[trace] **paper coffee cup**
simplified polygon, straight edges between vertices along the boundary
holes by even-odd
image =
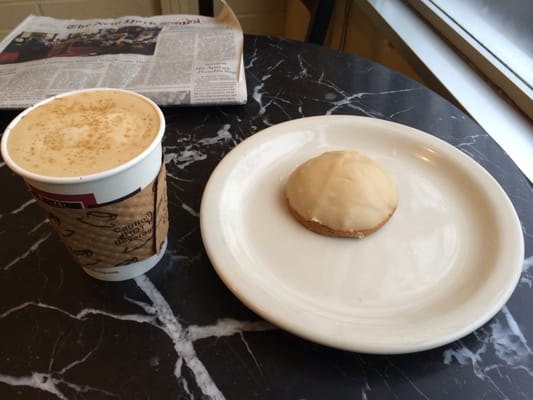
[[[158,106],[150,100],[134,92],[117,89],[99,88],[75,91],[55,96],[38,103],[19,114],[7,127],[2,137],[1,150],[4,161],[8,167],[23,178],[40,206],[47,214],[50,222],[72,255],[88,274],[98,279],[112,281],[129,279],[142,274],[152,268],[162,257],[166,248],[168,225],[166,182],[161,141],[165,130],[164,116]],[[50,107],[55,107],[59,120],[62,114],[68,115],[73,126],[66,134],[60,125],[57,132],[49,130],[45,139],[39,138],[32,149],[38,162],[33,163],[33,154],[21,154],[26,147],[17,142],[20,132],[42,123],[38,119],[54,119],[56,114],[47,112]],[[127,135],[147,138],[136,155],[123,161],[115,161],[112,167],[78,175],[69,173],[69,169],[77,170],[85,156],[92,151],[106,163],[114,157],[124,157],[119,147],[128,148]],[[129,110],[108,112],[108,108],[80,103],[85,98],[96,99],[105,105],[123,102],[134,104],[140,111],[132,111],[131,122],[125,117]],[[48,171],[60,159],[66,163],[59,171],[63,176]],[[103,135],[104,130],[109,131],[109,144],[94,140]],[[62,156],[63,148],[72,149],[75,155]],[[47,149],[60,152],[50,155],[50,166],[47,160],[48,154],[42,154]],[[115,127],[123,139],[118,140]],[[99,145],[92,149],[88,147],[91,143]],[[152,131],[144,136],[143,129]],[[150,125],[143,126],[145,120],[150,121]],[[103,157],[106,150],[111,155]]]

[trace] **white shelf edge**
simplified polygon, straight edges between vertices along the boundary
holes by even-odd
[[[380,23],[386,25],[387,30],[391,30],[396,36],[445,88],[470,115],[507,153],[529,180],[533,183],[533,122],[497,93],[494,88],[481,77],[477,71],[466,62],[437,34],[423,21],[419,15],[399,0],[363,0],[359,2],[364,10],[373,13],[372,17],[378,17]]]

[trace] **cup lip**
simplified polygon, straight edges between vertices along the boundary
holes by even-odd
[[[161,142],[166,128],[164,115],[158,105],[153,101],[147,97],[134,91],[117,88],[103,87],[97,88],[88,88],[70,91],[55,95],[40,101],[20,112],[9,124],[4,131],[1,139],[0,148],[3,160],[12,171],[24,178],[38,182],[53,184],[70,184],[102,180],[110,176],[116,175],[128,169],[137,164],[149,155]],[[7,147],[8,138],[14,126],[26,115],[41,106],[58,98],[66,97],[85,92],[94,92],[96,91],[110,91],[126,93],[141,98],[153,106],[159,118],[160,125],[157,133],[153,141],[140,154],[120,165],[107,170],[92,174],[75,176],[59,177],[38,174],[27,170],[19,166],[10,156]]]

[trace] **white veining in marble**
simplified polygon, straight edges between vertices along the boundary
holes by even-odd
[[[24,259],[36,251],[42,243],[46,241],[51,235],[51,234],[52,233],[48,232],[43,235],[35,242],[22,254],[21,255],[16,257],[5,265],[3,266],[3,270],[8,270],[16,264],[21,260]]]
[[[68,383],[60,379],[54,378],[50,373],[39,373],[35,372],[30,375],[17,377],[0,374],[0,382],[4,383],[11,386],[26,386],[41,390],[55,395],[62,400],[69,400],[59,389],[58,386],[61,383]],[[90,389],[86,387],[82,388],[71,383],[68,386],[74,389],[81,393],[90,391]]]
[[[471,157],[475,159],[480,159],[487,160],[487,156],[479,149],[475,146],[478,139],[487,137],[480,134],[472,135],[464,137],[460,143],[455,146]]]
[[[162,330],[170,337],[173,342],[178,358],[174,372],[177,378],[181,378],[182,370],[181,365],[182,362],[190,369],[194,376],[197,384],[203,394],[213,399],[223,399],[224,397],[206,369],[197,356],[192,341],[182,326],[177,320],[167,302],[161,294],[146,276],[136,277],[135,281],[139,287],[154,304],[149,308],[154,312],[162,326]]]
[[[275,64],[267,69],[267,73],[260,78],[261,83],[253,87],[252,97],[259,106],[258,116],[263,117],[267,110],[270,105],[275,104],[275,100],[280,100],[277,95],[270,96],[270,100],[265,103],[263,102],[263,98],[265,82],[273,75],[269,74],[285,62],[282,59]],[[268,126],[273,125],[269,121],[263,118],[263,122]],[[283,107],[277,107],[283,112],[284,112]]]
[[[214,325],[205,326],[191,325],[187,328],[188,334],[193,341],[206,338],[213,337],[230,336],[235,334],[239,334],[245,331],[246,332],[262,331],[274,329],[274,328],[271,324],[263,320],[255,321],[240,321],[232,319],[222,319],[217,321]]]
[[[267,106],[263,105],[262,98],[263,93],[261,91],[264,87],[264,83],[262,83],[253,87],[252,98],[256,101],[260,108],[258,113],[259,115],[263,115],[266,111],[266,107]]]
[[[297,74],[293,79],[306,79],[308,76],[307,63],[301,54],[300,53],[297,57],[298,62],[300,69],[299,67],[299,71]]]
[[[49,220],[47,218],[42,221],[29,230],[28,233],[31,234],[35,232],[39,229],[47,224]]]
[[[529,375],[533,377],[533,370],[526,367],[529,363],[531,365],[533,361],[533,353],[517,322],[513,317],[508,308],[509,307],[503,306],[502,313],[505,318],[504,323],[497,319],[490,325],[492,332],[492,340],[497,356],[508,365],[512,367],[517,366],[526,370]]]
[[[65,386],[78,393],[84,393],[97,392],[110,397],[118,397],[113,393],[94,387],[87,385],[81,385],[70,382],[63,377],[67,372],[76,366],[87,361],[98,348],[102,338],[102,331],[96,346],[84,355],[81,359],[73,361],[64,367],[58,370],[53,369],[54,354],[53,353],[49,364],[49,368],[48,372],[33,372],[26,376],[15,376],[0,374],[0,382],[4,383],[11,386],[23,386],[30,387],[53,394],[58,398],[62,400],[66,400],[69,398],[61,391],[60,386]],[[5,312],[2,317],[7,314]]]
[[[165,162],[168,163],[172,162],[175,166],[181,170],[196,162],[201,161],[207,159],[207,155],[199,150],[193,149],[191,145],[187,145],[186,148],[178,153],[167,153],[165,156]]]
[[[345,91],[333,82],[324,79],[322,71],[317,71],[317,77],[313,77],[311,71],[310,73],[302,57],[298,56],[298,61],[300,65],[300,72],[292,79],[303,79],[307,81],[314,82],[324,88],[327,95],[326,99],[330,104],[331,107],[323,114],[330,115],[341,109],[346,107],[361,113],[367,116],[384,116],[377,112],[373,112],[369,107],[363,106],[363,98],[373,96],[382,96],[414,91],[419,90],[418,88],[409,88],[393,90],[370,92],[349,93]],[[396,112],[388,117],[391,118],[399,113],[409,111],[414,107],[407,107],[406,109]],[[254,95],[257,93],[254,90]],[[256,97],[253,98],[257,101]]]
[[[361,399],[364,400],[368,400],[368,398],[367,394],[370,390],[371,392],[371,388],[368,383],[369,382],[365,382],[361,387]]]
[[[24,203],[16,209],[10,212],[10,214],[17,214],[24,210],[25,210],[25,208],[37,202],[36,201],[33,197],[32,199],[31,199]]]
[[[496,378],[505,375],[505,368],[520,369],[533,379],[533,370],[527,367],[533,363],[533,353],[519,326],[506,305],[490,324],[486,329],[482,328],[474,333],[480,344],[474,349],[468,347],[463,340],[456,342],[453,347],[444,351],[443,360],[446,365],[452,365],[454,360],[462,366],[471,366],[474,375],[481,380],[488,383],[502,398],[510,398],[498,383]],[[492,364],[487,362],[489,355],[495,355],[498,361]],[[496,375],[490,375],[495,370]]]
[[[215,324],[206,326],[192,325],[185,327],[181,325],[163,296],[145,275],[134,279],[136,283],[153,304],[127,298],[125,300],[141,308],[145,314],[119,314],[93,308],[82,309],[78,313],[74,314],[55,306],[39,302],[26,302],[5,311],[0,315],[0,319],[5,318],[12,314],[22,311],[30,307],[45,309],[60,313],[74,319],[82,321],[93,315],[99,315],[118,320],[149,324],[163,331],[172,341],[177,357],[174,369],[174,374],[184,392],[188,394],[190,398],[194,397],[189,387],[190,383],[183,373],[183,367],[189,368],[195,378],[194,383],[207,399],[224,399],[224,396],[197,355],[193,345],[195,341],[212,337],[219,337],[239,335],[256,366],[261,371],[260,366],[251,349],[244,337],[243,332],[257,332],[275,329],[272,325],[264,321],[239,321],[232,319],[217,320]],[[24,376],[13,376],[1,373],[0,366],[0,382],[13,386],[26,386],[45,391],[55,395],[62,400],[67,398],[60,385],[64,385],[78,393],[100,392],[113,397],[118,396],[98,388],[85,385],[77,385],[67,381],[63,376],[66,372],[74,367],[87,361],[98,347],[98,345],[79,360],[75,360],[65,367],[59,370],[53,370],[53,353],[49,365],[49,372],[33,371]],[[150,363],[159,363],[151,359]]]
[[[146,276],[141,276],[134,279],[136,283],[152,302],[151,306],[147,304],[135,303],[144,308],[146,312],[153,313],[161,324],[161,328],[172,340],[178,357],[175,368],[174,373],[179,380],[183,380],[182,371],[183,365],[187,366],[193,374],[197,385],[204,395],[211,399],[223,399],[224,397],[203,364],[197,356],[192,342],[202,338],[229,336],[239,333],[247,349],[255,363],[259,367],[256,359],[247,343],[242,336],[242,331],[263,331],[275,328],[271,325],[263,321],[253,322],[245,322],[228,319],[219,320],[215,325],[200,327],[195,325],[185,328],[178,322],[169,305],[162,295]]]
[[[526,258],[523,265],[523,272],[520,280],[520,284],[524,284],[531,288],[533,287],[533,256]]]
[[[195,210],[190,206],[182,202],[181,207],[191,215],[194,217],[199,217],[199,212]]]
[[[249,58],[249,62],[244,66],[246,70],[254,66],[255,62],[259,59],[258,56],[258,50],[259,49],[255,48],[248,58]]]
[[[392,119],[403,113],[409,112],[415,108],[416,107],[412,106],[395,112],[389,115],[388,116],[389,119]]]
[[[390,358],[389,357],[388,361],[391,367],[393,367],[402,377],[414,390],[420,397],[427,400],[431,400],[430,399],[411,378],[400,368],[394,364]]]
[[[197,143],[201,145],[211,145],[217,143],[224,142],[228,141],[232,139],[232,136],[230,132],[231,125],[229,124],[224,124],[222,128],[217,131],[216,136],[212,137],[210,137],[198,140]]]
[[[180,145],[180,150],[177,150],[177,146],[170,145],[165,148],[165,164],[172,164],[180,170],[183,170],[192,164],[201,161],[206,160],[208,156],[206,152],[202,147],[208,147],[212,145],[223,145],[233,140],[233,136],[230,130],[232,126],[229,124],[225,124],[217,131],[215,136],[204,138],[193,142],[190,137],[186,136],[178,135],[178,142]],[[172,173],[167,169],[167,176],[180,180],[176,175]]]

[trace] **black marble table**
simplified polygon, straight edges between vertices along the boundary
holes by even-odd
[[[511,160],[478,125],[442,98],[412,80],[366,60],[321,47],[273,38],[248,36],[245,41],[245,63],[249,96],[247,105],[164,109],[168,125],[165,139],[171,225],[168,251],[159,265],[140,278],[118,283],[95,281],[74,265],[20,179],[1,162],[0,168],[0,399],[423,399],[533,399],[533,189]],[[367,355],[338,350],[312,343],[271,326],[246,308],[221,282],[205,254],[199,227],[199,210],[202,191],[211,172],[226,153],[247,137],[271,125],[301,117],[328,114],[349,114],[376,117],[412,126],[444,139],[472,157],[487,169],[506,190],[521,220],[526,248],[522,277],[511,299],[493,319],[467,337],[438,349],[405,355]],[[0,111],[0,130],[16,115],[14,111]]]

